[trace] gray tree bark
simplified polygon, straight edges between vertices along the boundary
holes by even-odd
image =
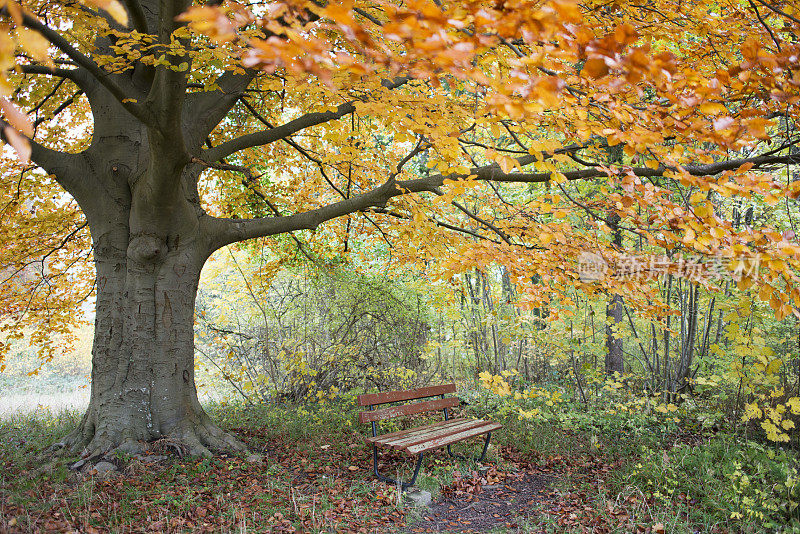
[[[624,373],[624,366],[623,343],[622,339],[618,334],[618,330],[621,326],[624,312],[622,298],[619,294],[611,294],[606,309],[606,348],[605,369],[607,374],[612,375],[615,373]],[[617,250],[622,250],[622,235],[619,228],[620,216],[616,213],[609,213],[607,220],[613,233],[612,243]]]
[[[193,454],[209,455],[211,450],[244,450],[243,444],[214,425],[199,404],[195,387],[193,327],[195,299],[201,268],[214,248],[210,218],[201,209],[193,184],[199,175],[200,167],[181,164],[184,159],[179,141],[175,147],[133,117],[103,87],[91,85],[88,94],[96,124],[91,147],[65,164],[49,169],[77,200],[87,219],[92,236],[96,274],[96,317],[92,359],[92,381],[89,407],[77,429],[60,443],[74,453],[101,453],[117,447],[134,450],[138,443],[167,437],[183,442]],[[36,153],[43,167],[48,158]]]

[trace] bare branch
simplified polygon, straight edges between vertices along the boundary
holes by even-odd
[[[766,29],[773,41],[776,45],[778,52],[782,51],[780,42],[769,26],[766,22],[762,17],[757,7],[752,0],[748,0],[749,5],[751,6],[755,13],[761,25]]]
[[[55,95],[60,87],[62,86],[66,78],[62,78],[58,80],[58,81],[50,92],[35,106],[26,113],[29,114],[35,113]]]
[[[470,218],[489,229],[499,236],[503,241],[510,245],[513,244],[508,235],[491,223],[473,213],[461,204],[453,200],[452,205],[454,206]],[[444,193],[438,190],[437,195],[443,195]]]
[[[488,241],[497,244],[501,244],[501,241],[492,239],[486,236],[480,234],[472,230],[453,225],[435,218],[430,218],[431,221],[438,226],[474,237],[478,239]],[[386,215],[403,220],[408,220],[410,217],[401,213],[383,208],[369,208],[368,212]]]
[[[68,99],[60,104],[53,112],[51,117],[40,117],[33,122],[34,129],[40,124],[46,120],[54,118],[57,116],[74,102],[77,97],[84,93],[79,89]]]
[[[789,19],[793,21],[798,24],[800,24],[800,19],[797,18],[783,11],[769,3],[764,0],[756,0],[760,3],[772,11],[779,15]]]

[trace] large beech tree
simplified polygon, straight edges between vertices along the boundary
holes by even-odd
[[[182,440],[196,454],[244,446],[213,424],[198,402],[194,379],[193,315],[199,274],[208,256],[231,243],[291,233],[298,251],[367,254],[383,246],[389,262],[417,262],[433,276],[446,277],[494,262],[503,264],[519,290],[520,304],[538,308],[553,298],[569,299],[566,287],[621,296],[628,304],[657,314],[657,290],[630,277],[580,280],[575,266],[580,251],[596,251],[612,269],[624,260],[607,221],[641,251],[702,254],[752,262],[760,254],[760,294],[784,317],[800,304],[795,275],[800,249],[794,237],[768,228],[735,227],[711,199],[741,195],[786,204],[785,217],[792,218],[798,189],[790,179],[800,94],[800,15],[790,2],[650,0],[638,4],[589,0],[323,2],[294,0],[244,5],[221,2],[193,6],[189,0],[90,0],[80,2],[5,2],[0,48],[6,90],[4,138],[19,152],[21,161],[6,157],[3,178],[3,325],[11,337],[25,331],[53,351],[52,333],[65,331],[81,298],[94,290],[96,311],[91,400],[82,422],[62,443],[70,451],[136,450],[144,442],[166,437]],[[84,262],[91,252],[96,282],[88,284]],[[285,241],[271,239],[277,252]]]

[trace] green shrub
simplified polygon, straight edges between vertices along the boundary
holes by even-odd
[[[642,446],[638,461],[631,462],[624,482],[641,489],[645,495],[664,505],[678,505],[690,502],[688,510],[698,518],[712,516],[720,521],[741,523],[743,531],[748,524],[760,528],[800,528],[800,481],[797,458],[789,451],[774,448],[751,441],[740,441],[727,436],[714,438],[700,445],[678,444],[667,450]]]

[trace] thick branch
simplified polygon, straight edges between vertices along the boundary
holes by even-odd
[[[398,182],[398,186],[411,192],[429,191],[434,193],[436,188],[442,186],[445,180],[465,179],[470,176],[474,176],[476,180],[515,183],[543,183],[552,179],[553,173],[549,172],[531,173],[504,173],[497,164],[471,169],[469,174],[432,175],[428,177]],[[756,169],[766,166],[800,162],[800,156],[794,155],[783,156],[766,156],[723,161],[705,165],[691,165],[683,167],[685,171],[694,176],[704,176],[717,174],[725,171],[734,170],[750,162]],[[597,168],[562,172],[564,176],[568,181],[605,177],[609,176],[607,171]],[[624,170],[640,177],[662,177],[667,171],[675,172],[679,170],[675,167],[661,166],[655,169],[639,167]],[[536,158],[533,155],[516,159],[523,166],[533,162]]]
[[[355,111],[355,106],[351,103],[340,104],[335,112],[319,112],[309,113],[282,125],[271,129],[243,136],[224,143],[212,149],[204,150],[202,158],[209,161],[217,161],[243,149],[265,145],[285,138],[297,132],[306,128],[341,118]]]
[[[28,139],[31,149],[31,161],[55,178],[58,184],[71,194],[86,213],[87,203],[95,200],[97,193],[96,188],[97,184],[90,178],[91,174],[87,171],[84,159],[80,154],[72,154],[53,150],[45,147],[34,140]]]
[[[84,90],[89,85],[91,78],[86,75],[85,71],[78,69],[51,68],[43,65],[27,64],[16,66],[22,73],[27,74],[51,76],[59,77],[65,79],[69,79]]]
[[[139,0],[122,0],[125,6],[132,23],[134,29],[144,34],[150,33],[149,32],[145,14]]]
[[[212,162],[217,161],[239,151],[257,146],[262,146],[283,139],[304,129],[338,119],[355,112],[355,102],[351,101],[338,106],[336,111],[320,112],[309,113],[282,125],[269,129],[239,137],[221,144],[214,148],[205,150],[200,156],[203,160]],[[382,86],[390,90],[401,86],[412,79],[408,77],[400,77],[393,81],[383,80]]]
[[[322,223],[340,216],[361,211],[373,206],[385,206],[387,200],[403,193],[395,187],[394,181],[388,181],[382,185],[363,194],[351,197],[317,209],[288,216],[240,220],[219,218],[209,221],[209,230],[213,232],[212,245],[212,251],[228,244],[253,238],[273,235],[305,229],[314,230]]]
[[[184,109],[184,131],[187,138],[187,143],[190,148],[200,147],[204,140],[225,117],[244,93],[257,74],[255,70],[249,70],[242,74],[237,74],[232,71],[226,72],[216,79],[217,90],[191,93],[186,98]]]
[[[171,140],[180,154],[185,152],[181,120],[186,92],[187,74],[193,60],[189,54],[190,44],[189,38],[176,38],[172,33],[186,23],[177,21],[178,16],[188,9],[192,0],[159,0],[158,40],[161,45],[168,48],[165,57],[168,64],[156,66],[154,79],[145,101],[147,108],[153,110],[152,114],[157,127],[155,134]],[[182,51],[169,50],[175,40]],[[187,68],[181,69],[183,63]]]
[[[191,4],[191,0],[159,0],[159,27],[158,29],[159,41],[164,44],[169,44],[172,34],[182,23],[177,21],[177,17],[189,8]]]
[[[429,177],[397,182],[391,179],[380,186],[365,193],[312,210],[289,216],[241,220],[237,219],[211,219],[210,226],[213,249],[235,242],[304,229],[313,230],[326,221],[372,207],[384,207],[390,198],[406,193],[430,192],[437,193],[437,188],[443,185],[445,179],[451,180],[464,179],[471,175],[481,181],[541,183],[552,179],[552,173],[504,173],[498,165],[493,165],[475,168],[468,174],[434,175]],[[711,175],[741,167],[744,163],[752,163],[755,168],[767,165],[800,162],[800,156],[770,156],[733,160],[705,165],[683,167],[688,173],[698,176]],[[609,176],[605,171],[592,168],[563,172],[567,180],[580,180]],[[661,167],[657,169],[643,168],[632,168],[626,170],[638,176],[647,177],[663,176],[665,172],[677,170]],[[535,160],[535,155],[517,159],[524,166]]]

